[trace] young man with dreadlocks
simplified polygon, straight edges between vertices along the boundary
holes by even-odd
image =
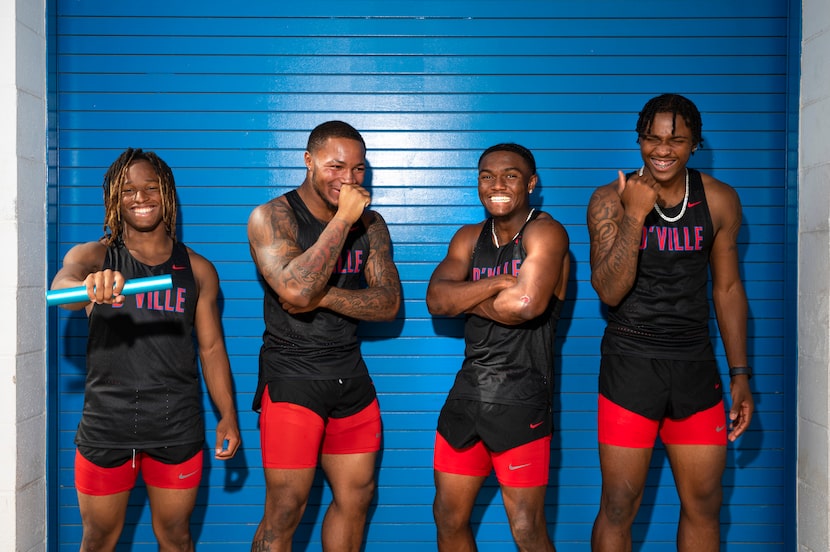
[[[452,238],[446,256],[432,274],[427,291],[427,305],[432,315],[455,316],[464,314],[465,357],[438,420],[434,454],[435,498],[433,508],[439,551],[471,552],[477,549],[469,521],[476,498],[487,476],[495,469],[513,538],[521,552],[553,552],[545,517],[545,498],[549,477],[552,428],[553,359],[554,339],[569,277],[569,239],[565,228],[548,214],[530,206],[530,196],[538,183],[535,158],[527,148],[513,143],[501,143],[484,150],[478,161],[478,196],[490,217],[480,222],[462,226]]]
[[[592,285],[608,308],[599,376],[598,434],[602,484],[600,509],[593,528],[592,545],[595,551],[631,550],[631,527],[641,502],[655,440],[659,435],[669,458],[680,501],[677,547],[680,551],[706,552],[719,550],[719,517],[727,441],[733,441],[747,430],[754,410],[746,348],[747,301],[739,274],[737,240],[741,223],[741,205],[735,189],[686,165],[702,142],[700,113],[692,101],[673,93],[649,99],[640,113],[636,128],[643,167],[595,190],[586,213],[591,249]],[[706,288],[710,270],[714,308],[729,367],[731,399],[728,432],[721,381],[709,333],[710,306]]]
[[[155,153],[129,148],[110,166],[104,178],[105,232],[103,239],[74,246],[64,257],[63,264],[52,283],[52,290],[85,285],[89,300],[64,306],[71,310],[85,309],[88,319],[87,372],[83,413],[76,435],[75,480],[83,526],[81,551],[114,551],[124,524],[129,495],[140,471],[146,484],[154,531],[161,551],[194,550],[189,526],[201,476],[205,435],[198,370],[193,335],[195,331],[204,379],[209,393],[221,417],[216,427],[215,458],[223,461],[233,457],[240,443],[228,356],[225,349],[217,301],[220,280],[211,262],[176,240],[176,191],[172,171]],[[172,275],[173,289],[125,297],[120,292],[128,279],[165,274]]]

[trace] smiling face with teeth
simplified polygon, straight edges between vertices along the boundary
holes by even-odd
[[[669,112],[661,112],[656,114],[647,132],[640,135],[638,140],[642,159],[654,179],[665,187],[670,184],[685,181],[685,172],[686,164],[697,146],[693,142],[692,132],[683,117]]]
[[[344,185],[362,186],[366,173],[365,148],[362,142],[348,138],[336,137],[331,137],[324,141],[313,153],[306,150],[304,158],[308,173],[307,179],[320,204],[332,215],[337,211],[340,189]]]
[[[136,230],[142,232],[151,232],[159,229],[163,232],[167,232],[163,222],[164,209],[162,198],[160,180],[158,175],[152,165],[146,160],[141,159],[130,165],[126,172],[126,176],[121,189],[121,217],[124,223],[125,230]]]
[[[483,157],[479,163],[478,190],[480,200],[487,211],[494,217],[501,217],[514,215],[523,219],[529,211],[529,194],[536,185],[538,178],[526,160],[520,154],[510,151],[498,150],[490,153]]]

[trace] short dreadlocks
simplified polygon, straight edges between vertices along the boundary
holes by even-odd
[[[640,113],[636,128],[638,144],[642,137],[650,132],[656,113],[673,113],[672,133],[675,131],[675,123],[677,115],[681,115],[692,134],[692,148],[698,148],[703,143],[702,132],[702,120],[699,110],[692,101],[678,94],[664,94],[653,98],[647,102]]]
[[[104,176],[103,185],[103,190],[105,210],[104,233],[103,239],[106,245],[111,245],[122,239],[123,227],[121,212],[121,200],[123,184],[126,179],[127,172],[131,165],[142,160],[149,162],[159,178],[162,212],[162,219],[168,235],[175,241],[176,215],[177,210],[175,180],[171,169],[164,161],[153,152],[138,149],[128,148],[111,164]]]

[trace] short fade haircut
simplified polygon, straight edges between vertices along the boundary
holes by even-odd
[[[480,167],[482,160],[491,153],[499,151],[505,151],[515,153],[522,157],[528,165],[531,171],[531,176],[536,174],[536,162],[533,153],[525,147],[515,143],[500,143],[487,148],[481,155],[478,162],[478,166]]]
[[[366,148],[364,140],[360,133],[353,127],[347,123],[335,120],[322,123],[314,128],[310,134],[306,148],[309,153],[313,153],[320,149],[329,138],[343,138],[355,140],[361,143],[365,152]]]
[[[650,132],[656,113],[673,113],[672,131],[674,135],[677,115],[681,115],[692,134],[692,144],[693,148],[699,147],[703,142],[702,133],[702,120],[699,110],[693,102],[682,95],[667,93],[653,98],[646,103],[639,115],[636,130],[638,136],[637,140],[638,144],[642,137]]]

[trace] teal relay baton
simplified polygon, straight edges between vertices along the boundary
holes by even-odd
[[[172,275],[164,275],[131,279],[125,283],[121,292],[122,295],[130,295],[148,292],[165,290],[173,288],[172,279]],[[53,306],[88,301],[89,299],[86,289],[83,285],[78,287],[68,288],[46,291],[46,302],[47,306]]]

